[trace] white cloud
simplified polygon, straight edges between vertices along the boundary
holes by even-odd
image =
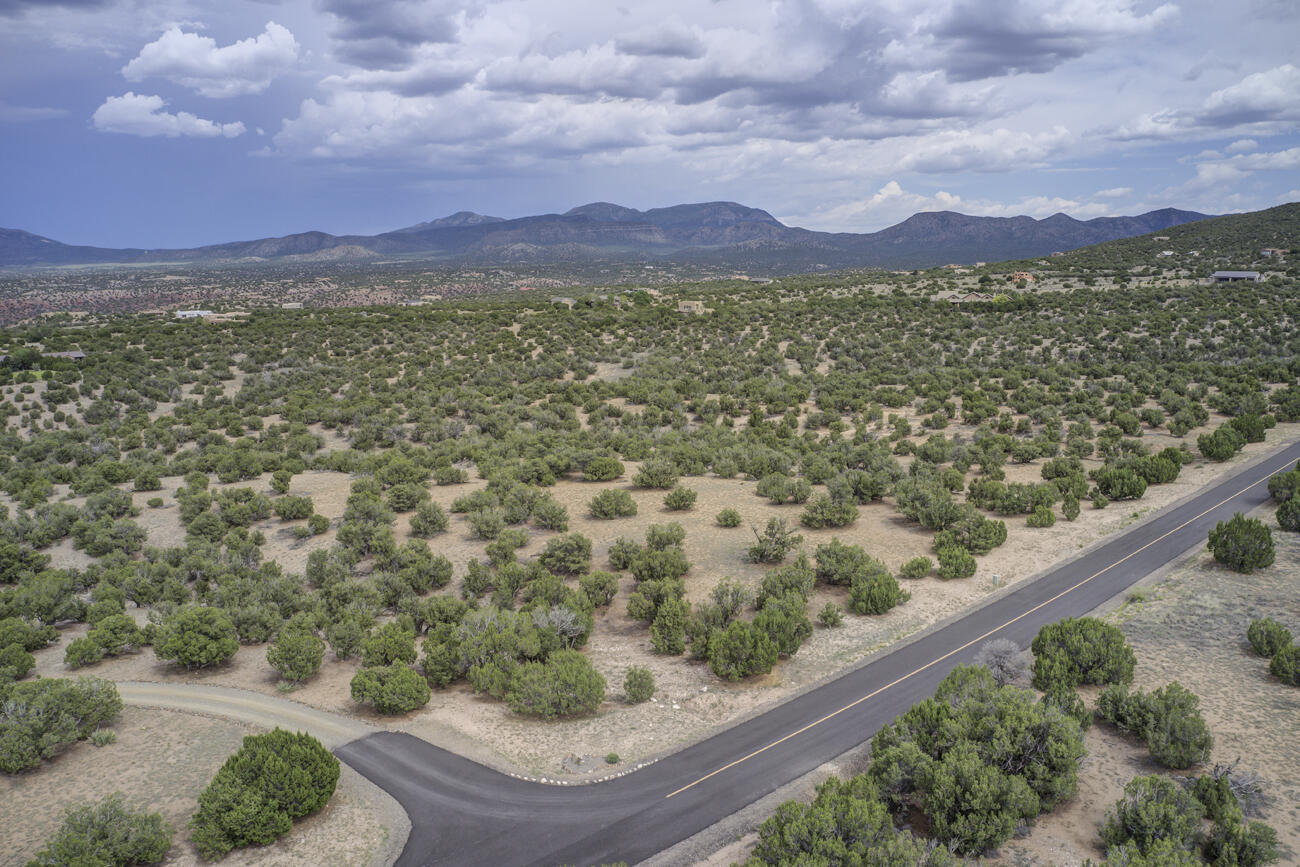
[[[158,136],[175,137],[237,137],[245,132],[244,124],[240,122],[222,124],[201,118],[187,112],[170,113],[163,110],[166,104],[160,96],[128,93],[118,97],[109,97],[92,115],[92,125],[99,131],[121,133],[144,137]]]
[[[1249,75],[1236,84],[1212,93],[1206,100],[1196,119],[1202,124],[1220,126],[1234,126],[1242,124],[1281,120],[1300,121],[1300,68],[1288,63],[1266,71]]]
[[[1258,149],[1259,144],[1256,140],[1250,139],[1241,139],[1231,143],[1225,148],[1226,152],[1231,154],[1248,152]]]
[[[192,89],[206,97],[220,98],[259,93],[265,90],[274,78],[296,65],[300,48],[293,34],[286,28],[272,21],[267,23],[262,34],[219,47],[214,39],[194,33],[186,33],[177,26],[170,27],[156,40],[144,46],[138,55],[121,70],[126,80],[138,82],[150,77],[160,77]]]
[[[1066,147],[1074,138],[1068,129],[1058,126],[1041,133],[1027,133],[1008,129],[943,131],[919,140],[903,154],[897,166],[902,170],[929,173],[978,171],[1006,171],[1040,164]]]
[[[1098,191],[1094,195],[1095,198],[1108,199],[1129,197],[1135,191],[1130,187],[1118,187]]]

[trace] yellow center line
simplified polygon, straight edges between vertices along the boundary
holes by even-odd
[[[666,795],[666,799],[686,791],[711,778],[775,747],[851,709],[908,679],[936,665],[1065,596],[1187,526],[1268,479],[1272,475],[1290,468],[1293,462],[1289,460],[1278,469],[1271,472],[1154,539],[1120,559],[1048,599],[1000,625],[848,704],[744,756],[725,765]]]

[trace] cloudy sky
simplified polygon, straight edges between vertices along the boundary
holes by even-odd
[[[1286,0],[656,0],[185,0],[0,0],[0,223],[69,242],[117,246],[185,246],[316,229],[338,233],[380,232],[465,209],[506,217],[560,211],[596,199],[642,208],[723,198],[766,209],[788,223],[824,230],[873,232],[921,210],[1044,217],[1060,210],[1082,219],[1171,206],[1219,213],[1300,200],[1300,2]]]

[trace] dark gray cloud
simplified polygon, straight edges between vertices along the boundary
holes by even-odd
[[[0,0],[0,16],[11,17],[16,16],[30,10],[36,10],[56,6],[73,9],[91,9],[108,5],[114,0]]]
[[[674,28],[667,27],[618,38],[615,42],[616,50],[620,53],[633,56],[696,59],[703,57],[706,51],[705,43],[694,33],[684,28]]]
[[[1026,73],[1045,73],[1098,49],[1102,42],[1112,37],[1149,31],[1177,14],[1177,7],[1166,4],[1143,16],[1132,11],[1131,5],[1120,0],[1102,0],[1090,6],[1067,7],[1043,0],[959,0],[929,29],[939,51],[935,61],[955,81],[968,81]]]
[[[423,44],[455,42],[457,35],[456,4],[427,0],[319,0],[320,8],[334,17],[337,25],[332,33],[335,55],[345,62],[368,69],[398,69],[412,62],[415,56],[415,48]]]

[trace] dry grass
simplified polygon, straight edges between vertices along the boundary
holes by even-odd
[[[638,761],[676,749],[835,674],[880,648],[974,605],[996,587],[1022,581],[1092,542],[1193,491],[1223,471],[1224,466],[1199,462],[1185,468],[1177,483],[1150,488],[1144,500],[1096,511],[1086,505],[1079,519],[1046,529],[1027,529],[1023,517],[1009,518],[1009,543],[980,559],[979,572],[971,579],[944,583],[933,577],[904,583],[913,599],[882,617],[847,616],[842,628],[817,630],[794,658],[782,662],[770,676],[741,684],[722,683],[704,664],[654,655],[645,626],[625,617],[632,581],[626,578],[611,608],[598,612],[587,654],[609,682],[609,699],[595,716],[547,724],[514,715],[500,702],[478,697],[462,684],[437,693],[424,709],[399,719],[380,720],[351,702],[348,685],[357,665],[328,658],[317,676],[287,697],[295,701],[389,725],[489,763],[543,776],[573,772],[573,758],[618,752],[627,761]],[[669,512],[662,506],[664,491],[631,489],[627,481],[636,469],[629,463],[624,479],[608,483],[561,482],[549,491],[570,510],[570,530],[592,538],[596,568],[605,568],[609,545],[621,535],[641,540],[650,524],[679,521],[687,531],[685,548],[693,567],[686,580],[689,600],[702,601],[717,582],[728,576],[755,587],[768,568],[745,561],[752,531],[775,515],[797,524],[801,506],[774,506],[754,494],[755,482],[706,477],[681,480],[699,494],[690,512]],[[834,537],[865,548],[893,570],[916,555],[932,556],[930,534],[905,521],[888,502],[861,507],[857,523],[841,530],[802,531],[808,552]],[[265,661],[264,646],[242,648],[230,665],[209,672],[188,673],[160,664],[148,653],[98,664],[92,672],[115,679],[187,681],[234,686],[277,695],[277,678]],[[290,525],[273,519],[260,525],[268,539],[263,554],[291,572],[302,572],[309,551],[332,545],[335,530],[308,540],[294,540]],[[337,521],[343,511],[351,479],[342,473],[309,471],[294,477],[291,493],[311,495],[317,511]],[[143,508],[151,494],[134,495],[152,546],[182,545],[184,537],[172,494],[180,479],[166,479],[163,509]],[[458,579],[471,558],[484,558],[484,543],[472,537],[462,516],[453,516],[450,530],[429,541],[431,549],[453,561]],[[591,520],[585,508],[596,492],[613,487],[627,488],[640,507],[636,517],[607,521]],[[635,706],[622,702],[622,679],[629,665],[645,665],[654,672],[659,690],[653,702]],[[61,663],[64,642],[82,631],[74,628],[57,647],[38,654],[43,673],[67,674]],[[432,499],[446,507],[455,498],[485,485],[478,479],[465,485],[431,488]],[[1269,443],[1250,446],[1236,461],[1245,460],[1300,432],[1300,424],[1270,432]],[[838,588],[819,588],[809,606],[814,614],[829,600],[845,605],[846,593]],[[727,506],[742,513],[741,528],[719,528],[713,516]],[[520,558],[538,554],[554,533],[534,531]],[[1037,479],[1039,466],[1008,466],[1010,480]],[[399,515],[394,529],[399,541],[407,538],[410,513]],[[81,555],[62,545],[54,553],[70,565]],[[269,476],[235,485],[269,491]],[[601,763],[587,763],[598,774],[607,770]]]
[[[166,865],[186,866],[202,864],[184,826],[196,808],[197,797],[227,757],[256,729],[232,722],[171,711],[126,707],[115,725],[117,742],[101,748],[82,742],[31,774],[0,776],[0,815],[4,820],[0,843],[6,864],[23,864],[61,824],[64,808],[72,803],[97,800],[116,791],[123,793],[131,804],[161,813],[176,831]],[[322,812],[298,822],[290,833],[272,845],[235,851],[221,861],[225,866],[277,865],[309,867],[316,865],[380,865],[391,862],[395,834],[403,832],[405,817],[390,799],[376,796],[372,785],[344,765],[336,793]]]

